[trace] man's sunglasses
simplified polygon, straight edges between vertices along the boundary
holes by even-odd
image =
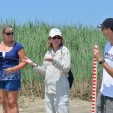
[[[61,39],[63,38],[59,36],[56,36],[52,37],[52,39]]]
[[[102,27],[101,30],[108,29],[106,27]]]
[[[5,35],[10,36],[10,35],[14,35],[14,32],[5,32],[4,31]]]

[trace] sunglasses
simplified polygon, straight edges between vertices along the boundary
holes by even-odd
[[[56,36],[52,37],[52,39],[61,39],[63,38],[59,36]]]
[[[4,31],[5,35],[10,36],[10,35],[14,35],[14,32],[7,32],[9,33],[5,32]]]

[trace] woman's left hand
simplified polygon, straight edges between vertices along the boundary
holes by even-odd
[[[50,62],[54,59],[52,58],[46,58],[43,60]]]
[[[6,73],[9,74],[13,73],[15,71],[13,67],[5,69]]]
[[[54,56],[53,54],[46,56],[47,57],[43,60],[50,62],[53,60]]]

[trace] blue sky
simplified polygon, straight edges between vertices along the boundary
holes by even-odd
[[[8,20],[13,20],[15,19],[17,23],[25,23],[29,21],[33,22],[36,21],[43,22],[41,21],[48,23],[46,24],[62,25],[83,24],[81,25],[93,26],[93,27],[97,26],[97,24],[101,23],[104,19],[109,17],[113,17],[113,0],[0,0],[0,18],[3,22],[7,19]]]

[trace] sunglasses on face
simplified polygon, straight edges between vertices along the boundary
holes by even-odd
[[[63,38],[59,36],[56,36],[52,37],[52,39],[61,39]]]
[[[5,32],[4,31],[5,35],[10,36],[10,35],[14,35],[14,32]]]

